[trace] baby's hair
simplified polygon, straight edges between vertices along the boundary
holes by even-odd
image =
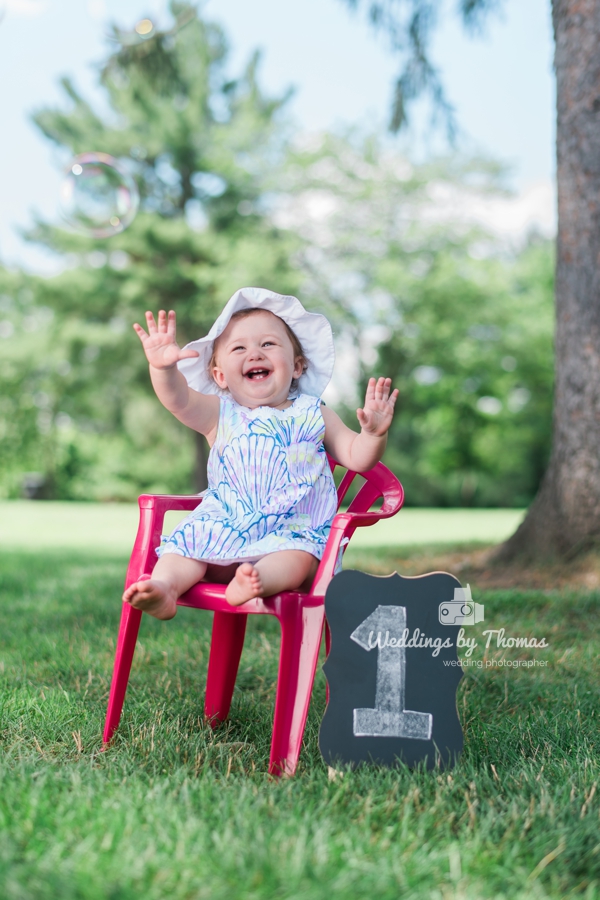
[[[308,362],[300,341],[296,334],[284,320],[278,317],[282,321],[292,345],[295,360],[300,357],[302,361],[303,373],[308,369]],[[232,314],[229,321],[245,318],[256,313],[266,312],[272,312],[256,307],[253,307],[240,310]],[[210,376],[214,381],[213,370],[214,366],[217,365],[217,338],[214,342],[213,347],[213,351],[208,365],[208,369]],[[293,378],[291,384],[291,390],[296,391],[298,387],[298,379]]]

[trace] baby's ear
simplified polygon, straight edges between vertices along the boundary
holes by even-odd
[[[308,366],[306,359],[302,356],[298,356],[295,358],[294,369],[294,377],[298,378],[306,371]]]
[[[213,379],[217,385],[221,389],[227,389],[227,385],[225,377],[223,372],[218,366],[214,366],[211,373]]]

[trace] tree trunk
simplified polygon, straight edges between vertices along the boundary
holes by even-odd
[[[556,277],[556,368],[552,452],[549,465],[538,494],[518,531],[497,551],[497,558],[504,560],[519,556],[533,558],[572,555],[600,538],[600,0],[553,0],[553,22],[556,45],[558,226]]]
[[[196,454],[195,452],[195,461],[193,477],[194,483],[194,490],[198,493],[206,489],[208,485],[207,476],[207,466],[209,450],[206,438],[198,432],[194,432]]]

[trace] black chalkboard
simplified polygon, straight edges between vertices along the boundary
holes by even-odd
[[[457,663],[457,635],[462,623],[442,624],[446,618],[439,605],[455,599],[454,590],[461,587],[456,578],[446,573],[434,573],[408,579],[397,574],[381,577],[347,569],[333,578],[326,593],[325,610],[331,633],[331,649],[323,668],[329,685],[329,701],[320,729],[319,744],[322,755],[329,766],[356,765],[368,762],[392,766],[401,761],[410,766],[422,763],[428,768],[453,766],[462,750],[463,738],[456,706],[456,692],[463,670]]]

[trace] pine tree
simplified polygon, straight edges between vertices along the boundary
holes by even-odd
[[[176,309],[180,344],[206,333],[231,292],[246,284],[268,285],[281,292],[295,292],[299,277],[289,263],[295,244],[292,234],[275,229],[267,216],[269,194],[285,150],[286,123],[282,115],[286,97],[272,99],[263,95],[257,81],[257,54],[237,80],[228,80],[225,69],[227,46],[221,29],[203,20],[191,4],[172,3],[174,27],[166,31],[153,30],[147,38],[113,28],[113,49],[99,71],[110,113],[100,113],[80,95],[69,78],[61,81],[70,108],[39,110],[34,116],[35,124],[69,158],[85,152],[105,152],[125,163],[137,183],[141,197],[140,212],[127,230],[107,239],[94,239],[39,220],[28,237],[65,256],[72,266],[54,278],[36,282],[37,302],[55,311],[54,346],[61,345],[63,359],[73,370],[56,405],[71,418],[81,433],[72,446],[79,446],[80,476],[75,496],[132,496],[140,489],[190,489],[190,436],[152,401],[145,357],[131,326],[134,321],[144,322],[145,309]],[[206,447],[203,436],[196,436],[193,484],[199,490],[205,485]],[[85,483],[86,461],[106,457],[103,474],[95,487]],[[150,458],[156,471],[137,458],[137,452],[153,446]]]

